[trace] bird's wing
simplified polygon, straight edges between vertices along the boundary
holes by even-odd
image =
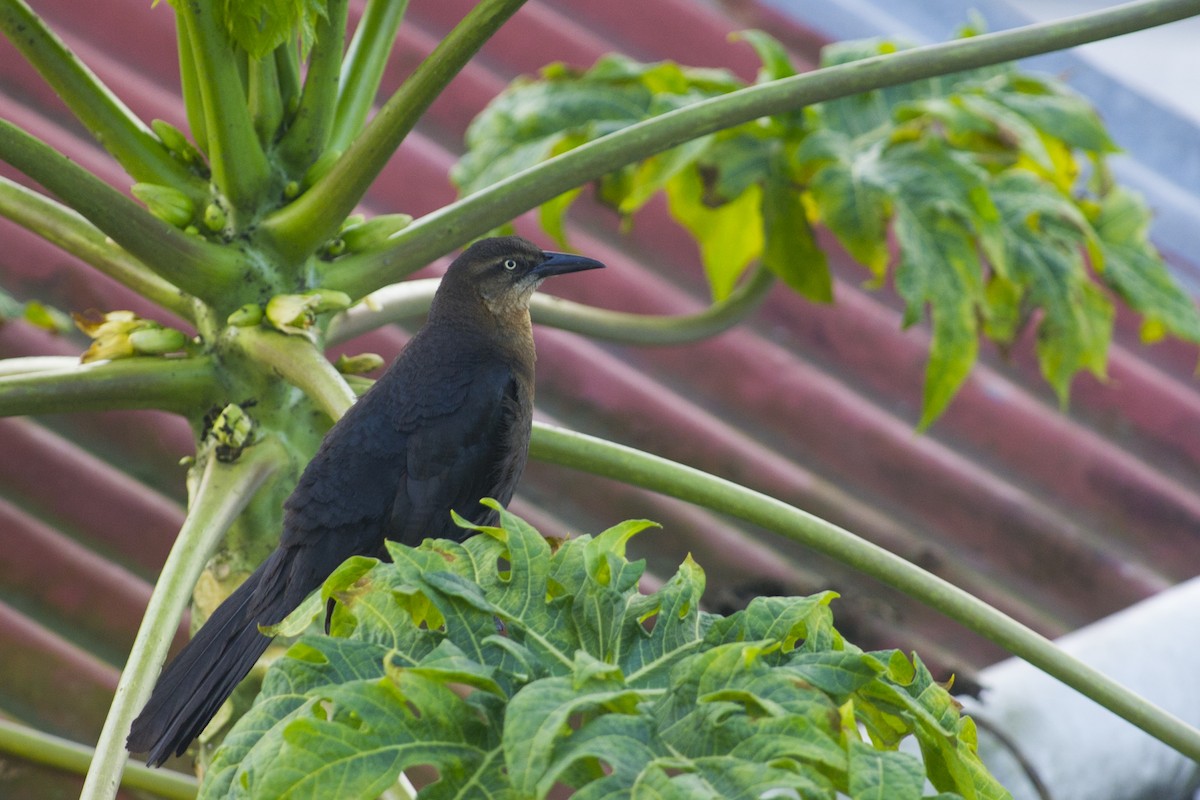
[[[477,523],[488,523],[495,514],[478,503],[481,498],[489,496],[507,502],[525,464],[529,422],[528,399],[521,396],[522,386],[510,367],[494,359],[458,374],[466,377],[440,386],[439,401],[426,407],[406,425],[406,467],[397,487],[387,537],[414,546],[427,537],[461,538],[463,532],[451,521],[450,509]]]

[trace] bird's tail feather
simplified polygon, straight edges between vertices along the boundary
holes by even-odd
[[[248,674],[272,640],[258,631],[258,625],[277,623],[299,603],[290,592],[276,593],[272,599],[269,592],[257,593],[267,573],[277,573],[281,551],[277,551],[221,604],[188,644],[162,673],[148,702],[133,724],[125,746],[132,752],[149,752],[147,764],[158,766],[172,755],[181,755],[211,720],[242,679]]]

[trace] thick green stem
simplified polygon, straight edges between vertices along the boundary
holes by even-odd
[[[326,149],[334,120],[347,17],[347,0],[330,0],[326,16],[318,24],[316,41],[313,47],[302,94],[296,111],[286,132],[280,142],[278,151],[281,158],[295,177],[301,176]]]
[[[26,228],[154,302],[185,319],[192,320],[193,312],[192,301],[176,287],[148,269],[139,261],[117,246],[92,224],[69,208],[0,176],[0,214]]]
[[[523,4],[524,0],[481,0],[438,45],[388,101],[359,137],[350,145],[330,170],[294,202],[284,207],[264,220],[263,231],[272,238],[280,252],[292,259],[303,258],[336,233],[342,223],[361,199],[393,153],[441,91],[497,29]]]
[[[269,165],[255,131],[238,65],[239,55],[233,50],[214,13],[215,3],[210,0],[194,0],[177,6],[177,24],[183,26],[187,33],[203,106],[209,160],[214,184],[232,206],[231,211],[252,214],[257,212],[270,176]],[[235,224],[249,220],[235,220]]]
[[[343,378],[309,339],[303,336],[289,335],[258,327],[230,328],[232,343],[253,359],[271,369],[293,385],[301,389],[333,420],[337,420],[356,399],[356,395]]]
[[[239,460],[231,464],[222,463],[209,453],[190,505],[188,515],[162,570],[119,682],[111,708],[101,733],[92,764],[84,784],[81,800],[108,800],[115,795],[127,754],[124,743],[134,717],[149,696],[185,608],[207,560],[224,533],[236,519],[263,483],[287,457],[276,439],[268,439],[247,449]]]
[[[617,169],[696,138],[752,120],[820,102],[924,78],[1001,63],[1136,31],[1200,14],[1200,0],[1143,0],[1076,17],[924,47],[836,66],[751,87],[669,112],[580,146],[423,217],[391,238],[391,246],[367,258],[329,265],[324,285],[360,298],[482,234],[559,195]]]
[[[1057,648],[1052,642],[945,580],[841,528],[776,499],[690,467],[634,449],[556,427],[535,423],[529,454],[541,460],[636,485],[743,519],[786,537],[848,565],[895,588],[950,617],[1049,674],[1183,754],[1200,762],[1200,732]]]
[[[27,727],[8,720],[0,719],[0,751],[23,760],[80,775],[85,774],[94,756],[94,750],[90,747]],[[197,794],[199,784],[195,777],[168,770],[153,769],[139,763],[125,764],[119,783],[123,788],[142,791],[173,800],[192,800]]]
[[[187,292],[202,299],[213,300],[227,293],[240,279],[240,268],[235,252],[187,235],[154,216],[145,209],[80,166],[39,140],[4,120],[0,120],[0,157],[51,191],[158,275]]]
[[[344,151],[361,131],[374,102],[400,24],[408,6],[408,0],[369,0],[361,18],[343,62],[337,104],[337,111],[328,147],[335,151]]]
[[[206,356],[185,358],[140,357],[90,364],[79,364],[67,369],[55,369],[0,375],[0,417],[36,414],[131,409],[154,409],[186,414],[204,406],[204,399],[213,394],[218,382],[212,360]]]
[[[0,28],[55,91],[100,144],[110,153],[135,180],[171,186],[188,194],[198,204],[207,195],[204,182],[173,157],[146,125],[87,68],[22,0],[0,0]]]
[[[643,315],[598,308],[543,294],[535,294],[531,299],[531,313],[534,322],[596,338],[624,344],[649,345],[675,345],[691,343],[722,333],[744,319],[760,305],[774,284],[774,276],[769,270],[760,267],[725,299],[697,313],[672,316]],[[371,294],[371,308],[361,304],[334,318],[328,331],[328,343],[333,344],[350,339],[388,323],[419,315],[427,311],[439,279],[424,279],[394,284]]]

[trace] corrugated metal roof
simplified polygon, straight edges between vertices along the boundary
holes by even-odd
[[[988,346],[960,395],[928,434],[914,433],[929,335],[923,327],[900,331],[900,303],[892,293],[864,290],[865,272],[824,235],[836,277],[836,305],[815,306],[778,287],[749,322],[709,341],[684,347],[628,347],[595,343],[560,331],[539,329],[539,409],[542,416],[723,475],[842,524],[972,591],[1047,635],[1061,634],[1195,574],[1200,566],[1200,395],[1193,374],[1196,349],[1172,341],[1145,348],[1137,342],[1136,321],[1121,313],[1107,383],[1081,375],[1065,413],[1038,375],[1028,339],[1006,357]],[[183,471],[175,462],[191,448],[188,425],[164,414],[123,412],[0,423],[0,713],[81,741],[94,740],[156,573],[182,519]],[[749,46],[729,41],[729,31],[763,25],[794,48],[799,65],[812,68],[821,38],[772,7],[747,1],[716,7],[683,0],[529,2],[454,82],[403,146],[367,199],[370,211],[424,214],[455,198],[446,174],[460,150],[465,124],[511,78],[558,58],[585,67],[606,51],[727,68],[751,79],[758,64]],[[723,517],[628,487],[534,463],[514,505],[547,533],[597,530],[627,517],[650,517],[665,526],[634,541],[657,575],[667,575],[689,550],[709,574],[709,601],[718,608],[735,606],[756,593],[842,591],[834,612],[849,638],[864,646],[916,649],[941,672],[971,670],[998,659],[1001,651],[935,613],[829,560]],[[703,308],[707,297],[695,245],[655,202],[624,236],[611,213],[584,199],[571,217],[572,244],[611,265],[605,272],[552,287],[572,299],[639,313],[679,313]],[[32,5],[137,113],[181,125],[170,10],[128,0],[37,0]],[[37,297],[71,310],[129,308],[154,316],[145,302],[9,223],[0,223],[0,285],[20,297]],[[130,183],[6,43],[0,46],[0,105],[5,116],[122,188]],[[415,1],[384,84],[393,89],[472,4],[466,0]],[[1166,248],[1182,275],[1200,275],[1179,253],[1194,253],[1200,223],[1195,184],[1156,194],[1151,179],[1140,187],[1173,220]],[[0,356],[79,353],[82,346],[18,323],[0,326]],[[391,326],[341,348],[395,355],[406,335]],[[1156,174],[1135,152],[1125,175]],[[517,229],[544,241],[527,215]]]

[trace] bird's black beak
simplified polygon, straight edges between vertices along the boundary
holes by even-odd
[[[571,254],[549,251],[543,251],[544,260],[529,272],[541,279],[553,276],[592,269],[603,268],[604,264],[596,260],[582,256]]]

